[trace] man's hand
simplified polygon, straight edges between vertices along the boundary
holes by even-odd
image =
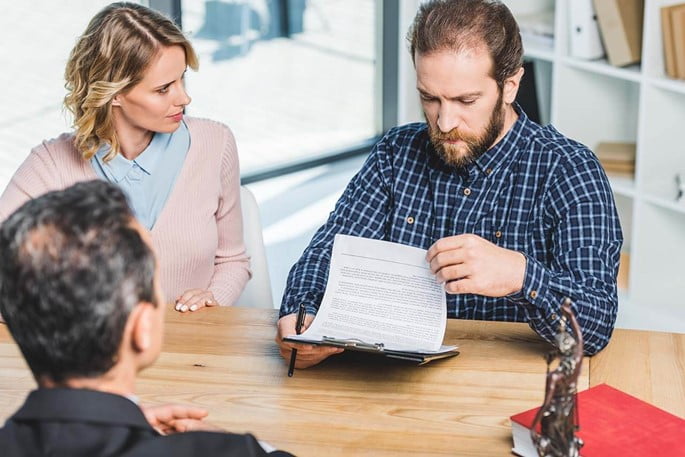
[[[445,284],[445,289],[448,293],[457,294],[469,293],[492,297],[502,297],[520,291],[523,285],[526,265],[526,258],[522,253],[499,247],[475,234],[465,234],[443,238],[434,243],[428,251],[426,258],[430,265],[431,271],[435,274],[438,281]]]
[[[149,406],[141,408],[148,422],[154,428],[160,433],[164,435],[189,431],[224,431],[213,425],[203,421],[209,412],[201,408],[180,405],[168,404],[170,405]]]
[[[277,325],[278,329],[277,334],[275,339],[280,348],[280,352],[283,358],[289,363],[292,349],[297,349],[296,368],[306,368],[315,365],[319,363],[331,355],[343,352],[342,348],[304,344],[297,344],[283,341],[283,338],[287,336],[296,335],[296,328],[297,313],[284,316],[280,318]],[[314,315],[306,314],[302,332],[310,325],[314,318]]]

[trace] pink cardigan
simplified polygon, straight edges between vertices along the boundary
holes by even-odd
[[[185,161],[172,191],[151,232],[160,268],[162,287],[167,302],[171,302],[187,289],[200,288],[211,290],[219,304],[232,306],[240,295],[251,274],[243,241],[238,157],[234,138],[229,128],[221,123],[203,119],[186,118],[191,138],[191,144]],[[98,179],[89,161],[83,160],[73,144],[73,134],[65,133],[55,139],[46,141],[34,148],[14,175],[0,199],[0,223],[23,203],[48,191],[62,189],[80,181]]]

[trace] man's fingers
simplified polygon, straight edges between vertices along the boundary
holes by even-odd
[[[292,350],[297,348],[297,355],[295,367],[300,368],[305,368],[316,364],[320,362],[331,355],[343,352],[342,348],[288,342],[283,341],[283,337],[296,334],[295,327],[297,318],[297,314],[291,314],[282,317],[277,324],[278,329],[275,340],[278,345],[281,356],[289,363],[292,354]],[[314,319],[314,315],[306,314],[302,331],[308,327]]]
[[[298,343],[294,343],[286,341],[280,341],[279,344],[281,350],[285,350],[289,352],[294,349],[296,349],[300,352],[306,352],[311,350],[317,346],[309,344]]]
[[[307,351],[303,351],[297,350],[296,367],[299,367],[298,362],[314,362],[316,363],[330,356],[331,355],[340,353],[345,350],[342,348],[323,346],[314,347]],[[283,358],[287,361],[289,361],[293,351],[281,348],[280,353]]]
[[[469,267],[464,264],[459,264],[457,265],[452,265],[444,267],[440,269],[435,274],[436,278],[439,283],[446,283],[450,281],[459,280],[468,277],[470,273],[469,271]]]
[[[153,426],[161,424],[168,424],[174,420],[183,419],[193,419],[200,420],[206,417],[208,413],[205,409],[191,406],[177,405],[172,404],[170,405],[163,405],[148,407],[144,407],[143,411],[147,419]]]
[[[308,360],[313,360],[319,358],[324,358],[330,355],[340,353],[345,349],[333,347],[322,346],[308,352],[297,352],[297,359]]]
[[[342,348],[326,347],[325,351],[315,354],[311,354],[307,356],[301,357],[299,353],[298,351],[295,367],[298,368],[307,368],[311,366],[315,365],[321,362],[330,356],[336,354],[340,353],[344,351]]]
[[[442,238],[435,242],[428,250],[426,256],[426,260],[430,263],[435,256],[442,252],[449,250],[458,249],[462,244],[462,235],[456,235],[458,236],[453,236]]]
[[[175,419],[155,429],[163,435],[166,435],[191,431],[223,431],[223,430],[212,424],[202,420],[187,418]]]
[[[466,278],[464,279],[456,280],[445,283],[445,291],[451,294],[453,294],[478,293],[474,288],[474,282],[470,279]]]
[[[312,356],[316,356],[320,354],[328,354],[341,352],[343,348],[339,348],[328,346],[302,345],[298,345],[294,345],[297,350],[297,354],[298,358],[303,357],[307,358]],[[292,352],[292,348],[284,346],[280,347],[280,352],[282,356],[289,359]]]
[[[442,268],[453,265],[457,265],[465,263],[468,257],[467,253],[460,249],[461,250],[454,250],[442,252],[435,256],[430,262],[430,268],[433,273],[437,274]]]
[[[202,408],[190,406],[179,406],[173,409],[174,417],[181,419],[195,419],[200,420],[208,416],[208,411]]]

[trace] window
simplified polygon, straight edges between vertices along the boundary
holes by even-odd
[[[37,145],[44,139],[54,138],[64,131],[69,131],[72,120],[70,115],[63,110],[63,100],[65,93],[63,76],[67,59],[77,37],[83,33],[89,21],[99,10],[111,2],[104,0],[70,0],[69,2],[53,1],[34,2],[19,1],[3,2],[0,8],[0,28],[4,36],[3,43],[0,47],[0,60],[6,64],[0,75],[0,98],[3,108],[0,112],[0,193],[4,189],[17,168],[29,153],[31,148]]]
[[[243,175],[248,175],[352,148],[375,137],[379,132],[376,116],[376,50],[377,36],[375,0],[269,0],[255,1],[181,0],[181,19],[184,30],[190,37],[200,57],[200,71],[187,73],[187,86],[193,101],[187,110],[188,114],[212,118],[228,124],[236,136]]]

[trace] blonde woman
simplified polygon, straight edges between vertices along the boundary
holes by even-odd
[[[15,174],[0,199],[0,222],[25,201],[51,190],[63,189],[79,181],[102,179],[118,184],[127,195],[136,216],[151,232],[161,267],[161,280],[167,302],[175,301],[177,310],[184,312],[215,305],[232,305],[238,298],[250,275],[242,237],[242,223],[239,196],[239,165],[234,138],[228,127],[214,121],[184,117],[184,109],[191,101],[185,90],[183,79],[186,68],[198,69],[198,60],[192,46],[172,21],[151,9],[135,4],[122,2],[108,5],[94,17],[72,51],[65,70],[67,94],[64,104],[74,117],[74,131],[44,142],[34,148]]]

